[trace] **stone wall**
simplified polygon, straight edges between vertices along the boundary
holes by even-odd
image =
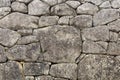
[[[120,80],[120,18],[120,0],[0,0],[0,80]]]

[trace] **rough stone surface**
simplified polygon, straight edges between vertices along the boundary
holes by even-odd
[[[16,45],[6,51],[8,52],[6,53],[8,58],[12,60],[14,60],[21,61],[19,60],[26,61],[36,61],[39,57],[40,53],[41,55],[40,51],[40,47],[39,43],[30,43],[32,44],[24,45]]]
[[[103,1],[104,0],[85,0],[83,1],[90,2],[96,5],[100,5]]]
[[[97,6],[90,3],[86,3],[81,5],[77,8],[77,13],[80,14],[89,14],[93,15],[94,14],[99,10]]]
[[[27,6],[23,3],[17,2],[13,2],[11,5],[12,10],[15,11],[26,13],[27,13]]]
[[[80,55],[81,49],[81,40],[79,32],[80,31],[76,29],[72,26],[63,26],[55,25],[57,26],[52,26],[45,28],[41,29],[37,29],[33,31],[34,35],[38,36],[38,37],[40,40],[42,49],[44,53],[43,56],[44,54],[44,60],[54,62],[75,62],[75,59]]]
[[[54,78],[50,76],[39,76],[34,79],[36,80],[54,80]]]
[[[56,25],[58,21],[59,17],[57,16],[41,16],[39,20],[39,27],[43,27],[48,26]]]
[[[100,41],[108,41],[109,39],[109,30],[107,26],[96,26],[98,27],[84,29],[82,31],[82,38],[83,40],[87,40]]]
[[[23,29],[16,31],[20,34],[22,35],[20,36],[25,36],[32,35],[32,29]]]
[[[100,8],[111,8],[111,4],[110,1],[107,1],[103,2],[100,6]]]
[[[10,47],[14,45],[20,37],[20,33],[19,35],[17,32],[7,29],[1,29],[0,27],[0,44],[4,45],[5,46]]]
[[[16,29],[14,30],[19,29],[21,29],[28,28],[26,29],[31,28],[35,28],[39,27],[35,24],[38,22],[38,17],[32,16],[31,16],[24,14],[16,12],[12,13],[8,15],[0,20],[0,27],[5,28]],[[17,17],[16,18],[16,16],[17,16]]]
[[[7,60],[7,58],[5,54],[5,48],[2,46],[0,46],[0,62],[6,62]]]
[[[67,0],[43,0],[43,1],[52,6],[58,4],[65,2]]]
[[[0,0],[0,7],[9,7],[11,4],[11,0]]]
[[[2,18],[7,15],[11,12],[11,8],[9,7],[1,7],[0,10],[0,18]]]
[[[25,80],[34,80],[34,77],[32,76],[27,76],[26,75]]]
[[[47,4],[39,0],[33,0],[28,6],[28,14],[33,15],[42,15],[50,13],[49,12],[49,8],[51,7]]]
[[[4,70],[5,69],[4,73],[5,72],[4,76],[5,74],[5,79],[3,80],[23,80],[23,77],[22,72],[23,74],[22,69],[22,65],[20,63],[16,62],[10,62],[6,63]]]
[[[77,65],[73,63],[62,63],[60,64],[56,64],[51,66],[50,73],[52,76],[61,77],[70,79],[75,80],[76,80],[77,76],[77,71],[76,73],[77,67]],[[59,73],[58,74],[58,72],[59,72]]]
[[[111,3],[112,7],[115,8],[120,8],[120,0],[113,0]]]
[[[60,18],[58,22],[58,24],[65,25],[71,24],[70,23],[70,19],[74,18],[72,17],[74,16],[64,16]]]
[[[120,0],[0,0],[0,80],[120,80]]]
[[[66,15],[75,15],[76,14],[75,10],[68,6],[67,4],[64,3],[56,5],[51,8],[51,12],[52,14],[61,16]]]
[[[28,3],[32,1],[33,0],[15,0],[17,1],[25,3]]]
[[[29,35],[31,36],[26,36],[19,39],[17,43],[18,44],[23,44],[24,45],[25,44],[34,43],[39,41],[36,36],[35,36]]]
[[[111,56],[101,55],[94,55],[88,54],[90,55],[87,55],[79,62],[78,67],[78,80],[101,80],[99,79],[106,80],[111,80],[109,79],[114,80],[119,80],[120,76],[117,76],[120,74],[119,67],[120,69],[119,61],[115,59],[115,58]]]
[[[110,22],[119,18],[119,12],[115,9],[103,9],[101,10],[93,16],[93,20],[95,27],[97,25],[101,25],[106,24]]]
[[[77,8],[81,3],[78,1],[76,1],[72,0],[74,1],[70,0],[72,1],[67,1],[65,2],[73,8]]]
[[[79,28],[81,29],[86,28],[92,27],[92,16],[88,15],[79,15],[75,17],[70,20],[70,24],[74,25]]]
[[[118,42],[110,42],[108,48],[108,54],[115,55],[120,55],[120,41],[116,41]]]
[[[107,49],[107,45],[109,45],[105,42],[98,42],[88,41],[84,41],[83,44],[83,53],[96,53],[103,54],[101,53],[105,54]]]
[[[48,74],[49,70],[49,67],[50,63],[25,63],[24,65],[23,63],[24,74],[30,76],[34,75],[32,76],[36,75],[39,75]]]

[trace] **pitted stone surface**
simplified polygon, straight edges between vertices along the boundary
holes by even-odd
[[[77,65],[76,64],[68,63],[63,63],[59,64],[56,64],[51,66],[50,73],[52,76],[61,77],[70,79],[75,80],[76,80],[77,76],[77,71],[76,73],[77,67]],[[59,72],[59,73],[58,74],[58,72]]]
[[[51,8],[51,13],[54,15],[62,15],[60,16],[67,15],[75,15],[76,14],[75,10],[66,4],[64,3],[56,5]]]
[[[115,9],[103,9],[101,10],[93,16],[93,20],[95,27],[97,25],[101,25],[106,24],[119,18],[119,12]]]
[[[0,80],[120,80],[120,0],[0,0]]]
[[[0,27],[0,44],[4,45],[5,46],[10,47],[14,45],[20,37],[20,33],[19,35],[17,32],[7,29],[1,29]]]
[[[43,48],[44,55],[43,53],[44,57],[44,60],[48,61],[57,62],[75,62],[75,59],[80,55],[81,49],[81,40],[79,32],[80,31],[71,26],[65,26],[67,25],[63,26],[57,25],[55,26],[50,26],[46,28],[41,29],[37,29],[33,31],[34,35],[38,36],[38,38],[40,39],[42,50]]]
[[[23,28],[24,29],[25,28],[29,29],[27,28],[36,28],[39,26],[35,23],[37,23],[39,18],[34,16],[31,16],[29,15],[16,12],[12,13],[6,16],[0,20],[0,27],[5,28],[16,29],[14,30],[18,29],[22,29]],[[17,16],[17,17],[16,18],[16,16]]]
[[[39,0],[33,0],[28,6],[28,14],[33,15],[39,15],[48,14],[49,12],[49,8],[51,7],[47,4]]]

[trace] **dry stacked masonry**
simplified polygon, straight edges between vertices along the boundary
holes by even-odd
[[[120,0],[0,0],[0,80],[120,80]]]

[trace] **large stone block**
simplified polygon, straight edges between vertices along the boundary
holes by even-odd
[[[28,28],[26,29],[30,28],[28,29],[33,28],[31,29],[35,28],[39,28],[38,27],[37,23],[39,18],[34,16],[31,16],[29,15],[16,12],[14,12],[6,16],[0,20],[0,27],[3,28],[7,28],[16,30],[21,29],[23,29]]]
[[[76,58],[80,55],[82,42],[81,39],[80,35],[80,31],[75,28],[72,26],[68,26],[64,25],[64,26],[57,25],[55,26],[50,26],[45,28],[39,29],[34,30],[33,34],[37,36],[38,36],[38,37],[40,40],[42,50],[44,57],[44,59],[45,61],[56,62],[54,63],[59,62],[75,62]]]
[[[10,47],[14,45],[20,37],[20,34],[14,31],[8,29],[4,29],[0,28],[0,44],[1,44],[7,47]]]
[[[6,54],[9,59],[11,60],[24,61],[37,61],[37,59],[38,59],[40,55],[42,55],[40,52],[40,44],[38,43],[30,43],[32,44],[24,45],[16,45],[11,48],[7,50]]]
[[[94,26],[99,25],[101,25],[106,24],[119,18],[119,11],[118,13],[117,9],[103,9],[101,10],[93,16],[93,18]]]
[[[55,77],[62,78],[60,77],[64,78],[67,78],[72,80],[76,80],[77,78],[77,64],[73,63],[59,63],[61,64],[56,64],[51,66],[50,72],[50,76],[51,75]]]
[[[23,65],[24,75],[31,76],[33,76],[38,75],[36,76],[41,75],[45,75],[43,74],[47,75],[49,71],[49,69],[50,63],[24,63]]]
[[[114,56],[99,55],[94,55],[88,54],[90,55],[87,55],[83,58],[81,59],[78,65],[78,80],[119,80],[120,78],[120,62],[113,57]]]

